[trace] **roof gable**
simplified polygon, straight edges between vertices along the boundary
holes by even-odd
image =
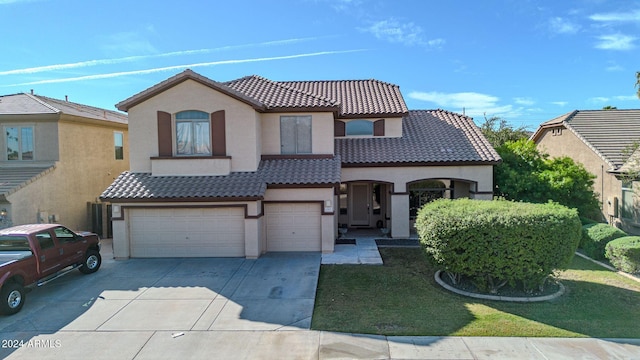
[[[541,124],[536,133],[532,136],[532,140],[537,141],[546,129],[561,125],[571,131],[614,169],[620,168],[629,156],[628,150],[640,140],[640,110],[636,109],[626,110],[619,110],[577,110]]]
[[[212,80],[194,72],[189,69],[187,69],[182,72],[167,79],[155,85],[116,104],[116,108],[122,111],[127,111],[132,107],[141,103],[187,80],[193,80],[203,85],[223,93],[247,104],[259,111],[263,111],[265,108],[264,104],[224,84]]]
[[[188,69],[159,83],[117,104],[118,109],[124,111],[185,81],[192,80],[251,105],[256,111],[263,112],[288,111],[332,111],[342,118],[359,118],[366,117],[401,116],[406,114],[408,110],[398,86],[376,80],[299,81],[280,82],[253,75],[222,83],[214,81]]]

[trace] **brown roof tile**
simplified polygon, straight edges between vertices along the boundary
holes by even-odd
[[[30,183],[31,182],[45,175],[54,169],[56,166],[50,166],[48,167],[0,167],[0,198],[4,198]]]
[[[403,138],[353,138],[335,139],[336,154],[341,156],[343,164],[347,166],[398,164],[404,163],[423,164],[444,164],[479,163],[494,164],[501,161],[500,157],[482,134],[471,118],[443,110],[411,110],[403,119]]]
[[[340,161],[339,157],[324,159],[288,159],[266,160],[261,161],[258,171],[252,172],[235,172],[225,176],[153,176],[149,173],[140,173],[124,172],[102,193],[101,198],[113,201],[168,200],[178,200],[185,199],[194,200],[229,199],[258,199],[263,197],[268,185],[321,185],[336,184],[340,182]]]
[[[535,142],[546,128],[561,125],[571,131],[605,161],[611,166],[611,171],[620,168],[629,156],[629,149],[640,140],[640,109],[619,110],[576,110],[541,124],[532,137]]]

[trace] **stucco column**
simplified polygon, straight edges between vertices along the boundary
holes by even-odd
[[[321,215],[321,247],[322,253],[331,253],[334,251],[335,235],[334,237],[335,229],[335,222],[333,214]]]
[[[258,219],[253,218],[251,219],[245,219],[244,223],[245,241],[245,255],[247,259],[257,259],[260,255],[262,253],[260,232],[259,230],[260,226]]]
[[[409,193],[391,193],[391,236],[394,238],[410,238],[410,224],[409,201]]]
[[[123,218],[122,220],[112,220],[113,235],[112,239],[113,243],[113,253],[114,259],[119,260],[130,259],[130,254],[129,235],[127,229],[126,223]]]

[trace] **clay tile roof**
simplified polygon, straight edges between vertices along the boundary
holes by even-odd
[[[303,91],[286,86],[281,83],[269,80],[259,76],[254,75],[223,83],[226,85],[249,97],[254,99],[263,104],[269,109],[312,108],[333,108],[338,109],[336,102],[330,99],[321,97],[308,92]]]
[[[339,157],[321,159],[309,159],[305,158],[295,159],[283,159],[265,160],[261,161],[259,169],[267,184],[272,185],[314,184],[312,185],[329,184],[336,184],[340,183],[341,173],[341,163]]]
[[[347,80],[325,81],[301,81],[279,82],[281,84],[306,92],[318,95],[335,101],[340,104],[340,113],[342,117],[374,116],[391,115],[399,115],[406,114],[408,110],[398,86],[393,84],[371,79],[372,80]]]
[[[403,117],[403,138],[353,138],[335,139],[336,154],[340,155],[344,166],[391,164],[395,163],[432,164],[472,164],[476,163],[493,164],[500,162],[501,158],[482,134],[471,118],[443,110],[413,110]]]
[[[114,122],[124,124],[128,124],[128,118],[126,114],[95,107],[39,95],[20,93],[19,94],[0,96],[0,115],[41,114],[64,114],[99,120]]]
[[[561,125],[570,130],[606,162],[611,166],[611,171],[620,168],[629,156],[629,149],[640,140],[640,109],[615,110],[576,110],[541,124],[537,130],[531,138],[535,141],[540,137],[546,128],[557,126]]]
[[[201,200],[226,199],[230,200],[239,199],[258,199],[263,197],[268,185],[309,185],[338,184],[340,180],[340,161],[339,156],[325,159],[285,159],[265,160],[261,161],[258,171],[252,172],[236,172],[223,176],[153,176],[149,173],[140,173],[124,172],[101,194],[101,198],[114,201],[161,200]]]
[[[53,170],[56,166],[50,166],[48,167],[0,167],[0,199],[3,198],[11,194]]]

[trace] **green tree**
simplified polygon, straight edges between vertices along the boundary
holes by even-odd
[[[523,126],[515,128],[502,118],[496,117],[487,118],[485,115],[485,121],[479,126],[486,139],[491,143],[493,147],[498,147],[509,141],[516,141],[522,139],[526,139],[531,135]]]
[[[600,206],[597,196],[593,190],[593,181],[596,177],[587,171],[582,164],[574,162],[570,157],[550,158],[548,154],[540,152],[532,141],[523,139],[513,142],[508,142],[496,148],[504,162],[494,167],[495,195],[511,200],[538,203],[546,203],[550,200],[572,208],[576,208],[581,216],[597,219],[600,217]]]
[[[638,71],[637,73],[636,71],[636,76],[637,80],[635,86],[638,88],[637,95],[640,99],[640,71]]]
[[[617,108],[617,107],[609,105],[607,106],[605,106],[601,109],[604,110],[616,110]]]

